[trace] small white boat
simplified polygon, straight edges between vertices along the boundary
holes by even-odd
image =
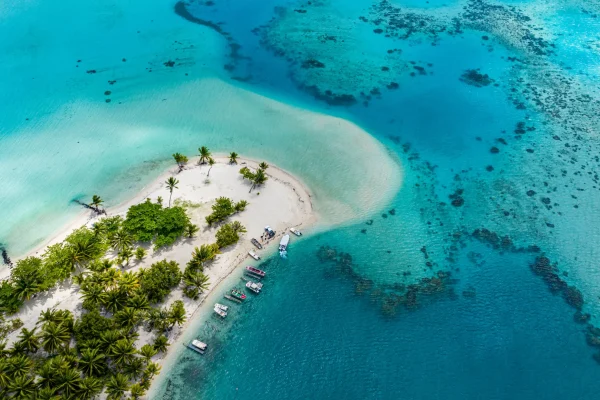
[[[187,345],[187,347],[201,354],[204,354],[207,349],[208,345],[205,343],[198,340],[194,339],[191,343]]]
[[[216,303],[214,307],[214,311],[215,313],[223,318],[224,318],[228,315],[227,314],[228,307],[224,305],[217,303]]]
[[[250,250],[248,253],[252,258],[256,260],[260,260],[261,258],[260,256],[256,254],[253,250]]]
[[[287,234],[283,236],[280,242],[279,249],[279,253],[282,258],[286,258],[287,254],[287,245],[288,247],[290,237]]]
[[[248,281],[245,286],[250,290],[258,294],[262,290],[263,284],[259,282]]]
[[[302,236],[302,232],[298,230],[297,229],[292,227],[292,228],[289,229],[290,231],[291,232],[297,236]]]

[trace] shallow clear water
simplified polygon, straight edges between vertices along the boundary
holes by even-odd
[[[215,149],[265,157],[300,176],[314,190],[318,207],[326,214],[354,215],[354,223],[293,243],[288,260],[269,261],[265,292],[238,308],[224,324],[212,319],[192,333],[210,342],[212,350],[203,359],[183,351],[172,370],[161,374],[159,398],[263,398],[552,399],[593,399],[600,390],[600,369],[585,339],[587,325],[574,323],[574,310],[529,268],[541,253],[557,263],[560,279],[581,291],[591,323],[597,325],[600,272],[595,268],[599,235],[597,107],[600,103],[595,76],[599,62],[594,32],[600,10],[593,2],[498,1],[493,8],[483,1],[400,1],[392,3],[329,0],[315,2],[218,0],[214,2],[193,1],[174,12],[175,2],[63,3],[58,7],[34,3],[6,3],[0,31],[15,38],[3,45],[1,102],[12,110],[1,115],[0,177],[8,189],[0,199],[0,240],[16,252],[33,244],[75,212],[68,201],[103,189],[104,196],[116,203],[144,185],[168,163],[168,154],[208,143]],[[378,157],[349,137],[351,127],[336,119],[326,126],[315,123],[315,111],[354,121],[386,146]],[[386,196],[380,175],[388,173],[396,158],[402,163],[403,187]],[[315,256],[322,245],[350,254],[353,262],[337,263]],[[474,234],[483,227],[514,244],[493,249],[494,237]],[[449,273],[438,293],[426,296],[432,278]],[[487,83],[464,81],[468,69],[489,75]],[[256,92],[310,112],[276,103],[243,90]],[[416,287],[418,308],[406,297]],[[420,24],[398,27],[398,20]],[[518,250],[531,245],[540,251]]]

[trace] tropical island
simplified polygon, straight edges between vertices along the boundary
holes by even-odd
[[[265,225],[269,225],[281,234],[291,227],[309,225],[316,221],[309,192],[300,181],[284,171],[266,163],[241,158],[234,151],[226,157],[213,156],[207,147],[201,146],[197,157],[190,159],[181,153],[172,154],[177,169],[169,171],[124,204],[105,209],[101,195],[92,195],[79,218],[47,243],[0,271],[0,395],[4,398],[27,399],[90,399],[100,397],[114,399],[143,397],[161,368],[161,363],[172,345],[210,292],[248,258],[252,236],[260,237]],[[265,238],[263,252],[269,253],[271,248]]]

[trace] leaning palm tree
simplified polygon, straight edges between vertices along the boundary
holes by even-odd
[[[172,155],[179,168],[179,172],[181,172],[188,161],[188,160],[187,156],[177,152]]]
[[[109,400],[114,400],[121,399],[126,391],[129,389],[129,385],[127,377],[122,374],[118,373],[115,375],[111,376],[106,385],[106,392]]]
[[[97,195],[94,195],[93,194],[91,203],[89,205],[93,208],[94,208],[97,213],[100,213],[100,205],[104,202],[101,197]]]
[[[231,152],[229,156],[229,163],[232,164],[237,164],[237,159],[239,155],[235,152]]]
[[[173,190],[177,188],[177,184],[179,184],[179,181],[173,177],[169,177],[167,181],[165,182],[166,186],[170,193],[169,204],[169,208],[171,205],[171,201]]]
[[[264,161],[259,164],[259,169],[262,169],[263,171],[267,169],[268,167],[269,169],[269,164],[265,163],[267,162],[264,162]]]
[[[66,326],[62,322],[58,324],[53,322],[49,322],[44,325],[42,329],[42,334],[41,336],[43,349],[50,354],[56,354],[58,350],[70,341],[71,336]]]
[[[39,338],[36,332],[37,328],[34,327],[33,329],[29,330],[23,327],[19,336],[19,342],[22,346],[24,350],[30,353],[35,353],[40,347]]]
[[[206,146],[203,146],[198,149],[200,157],[199,162],[200,164],[204,164],[208,161],[211,156],[211,152],[210,151]]]
[[[249,192],[251,192],[256,186],[260,186],[266,182],[268,178],[264,171],[264,169],[260,168],[259,168],[253,176],[252,182],[253,184]]]
[[[149,362],[144,373],[144,379],[149,380],[151,379],[160,372],[161,366],[156,363],[152,362]]]
[[[12,397],[18,399],[28,399],[32,398],[36,388],[35,382],[33,377],[27,376],[17,376],[9,382],[8,387],[8,393],[11,393]]]
[[[86,375],[91,376],[101,376],[105,369],[105,355],[101,353],[98,349],[85,349],[81,352],[81,356],[78,362],[80,368]]]
[[[209,156],[208,163],[210,166],[209,171],[208,169],[207,177],[209,177],[210,173],[211,170],[215,163],[215,160],[211,157],[210,158]]]

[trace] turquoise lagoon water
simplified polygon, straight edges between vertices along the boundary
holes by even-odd
[[[354,222],[292,243],[289,260],[268,259],[265,291],[237,309],[225,324],[208,317],[195,334],[212,345],[205,358],[182,351],[172,369],[161,374],[157,398],[260,398],[553,399],[593,399],[600,391],[600,368],[586,342],[587,325],[574,322],[574,310],[529,268],[541,253],[557,263],[561,280],[581,291],[591,323],[597,323],[600,273],[596,267],[598,228],[597,176],[597,88],[588,84],[599,60],[594,46],[575,46],[579,37],[593,43],[592,14],[600,12],[593,3],[540,1],[458,1],[398,1],[391,3],[360,1],[225,1],[181,3],[175,10],[175,2],[7,3],[3,7],[0,31],[13,41],[3,41],[2,102],[11,110],[2,114],[1,178],[8,183],[8,195],[1,196],[2,241],[17,252],[40,240],[55,227],[78,210],[68,205],[73,197],[88,196],[102,187],[108,200],[117,202],[142,186],[166,166],[168,153],[210,142],[212,148],[268,158],[302,177],[317,194],[317,204],[329,213],[349,203]],[[327,130],[306,121],[314,116],[241,90],[245,89],[285,103],[351,120],[373,135],[405,170],[402,188],[381,204],[370,200],[382,194],[381,184],[368,171],[388,170],[385,158],[369,158],[354,140],[343,140],[349,128]],[[492,78],[483,86],[460,77],[470,69]],[[481,227],[512,240],[501,245],[493,234],[473,234]],[[44,229],[29,233],[42,219]],[[463,9],[478,14],[475,19],[465,15]]]

